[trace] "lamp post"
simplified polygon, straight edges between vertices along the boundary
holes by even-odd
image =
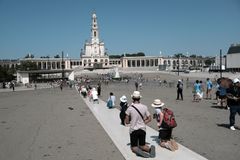
[[[220,78],[222,78],[222,49],[220,49]]]
[[[180,55],[178,55],[178,75],[179,77],[180,67]]]
[[[62,65],[61,63],[62,71],[62,81],[64,78],[64,63],[63,65],[64,61],[64,59],[63,61],[64,54],[62,50]]]

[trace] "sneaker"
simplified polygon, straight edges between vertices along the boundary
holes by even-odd
[[[170,144],[173,146],[174,150],[178,150],[178,145],[174,139],[170,139]]]
[[[151,145],[149,153],[151,158],[154,158],[156,155],[155,150],[155,146],[153,145]]]
[[[136,155],[139,156],[146,158],[150,158],[150,154],[144,151],[139,148],[138,148],[136,152]]]
[[[235,130],[236,130],[234,126],[231,126],[230,129],[234,131]]]

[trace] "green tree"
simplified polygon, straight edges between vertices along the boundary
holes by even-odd
[[[30,54],[28,54],[23,58],[34,58],[34,55],[29,53]]]
[[[192,58],[196,58],[198,56],[195,54],[193,54],[188,57]]]
[[[25,61],[21,62],[21,63],[18,67],[19,70],[24,71],[33,70],[37,70],[37,64],[33,62],[29,61]]]
[[[210,58],[208,60],[207,58],[204,62],[207,66],[211,66],[215,61],[214,59]]]
[[[0,66],[0,82],[6,82],[10,81],[14,79],[14,75],[12,75],[16,72],[15,69],[9,68],[5,68]]]
[[[186,56],[182,53],[177,53],[176,55],[175,53],[173,57],[179,58],[180,57],[185,58]]]
[[[55,58],[60,58],[59,54],[58,54],[53,57]]]

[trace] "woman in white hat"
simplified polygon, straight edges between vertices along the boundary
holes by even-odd
[[[164,128],[162,124],[164,115],[162,111],[162,108],[165,104],[159,99],[155,99],[153,103],[151,105],[154,109],[155,107],[155,113],[153,117],[154,118],[156,118],[158,129],[159,127],[159,132],[160,146],[168,149],[172,151],[174,151],[178,149],[178,146],[176,142],[172,139],[171,140],[172,134],[172,129],[166,128]]]
[[[120,108],[121,106],[120,110],[120,114],[121,124],[124,125],[125,125],[124,121],[126,116],[126,113],[125,113],[128,107],[127,97],[124,95],[120,98]]]

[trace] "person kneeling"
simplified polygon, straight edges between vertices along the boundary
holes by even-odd
[[[151,106],[155,108],[155,112],[153,118],[155,118],[157,121],[157,125],[159,128],[159,137],[160,141],[159,144],[160,146],[168,149],[172,151],[174,151],[178,149],[178,144],[172,138],[172,129],[177,126],[176,125],[175,119],[172,119],[170,124],[167,124],[164,120],[164,114],[168,114],[167,117],[172,117],[174,118],[173,112],[169,109],[166,108],[162,109],[162,108],[165,104],[159,99],[155,99]]]
[[[141,156],[146,158],[155,157],[155,146],[152,145],[150,148],[146,143],[146,124],[150,122],[151,120],[151,116],[148,110],[147,106],[144,105],[140,103],[140,100],[141,96],[139,91],[134,91],[133,95],[132,96],[133,103],[130,105],[126,111],[125,124],[131,124],[129,125],[130,131],[130,137],[131,149],[137,156]],[[131,121],[129,122],[130,117],[131,117]]]

